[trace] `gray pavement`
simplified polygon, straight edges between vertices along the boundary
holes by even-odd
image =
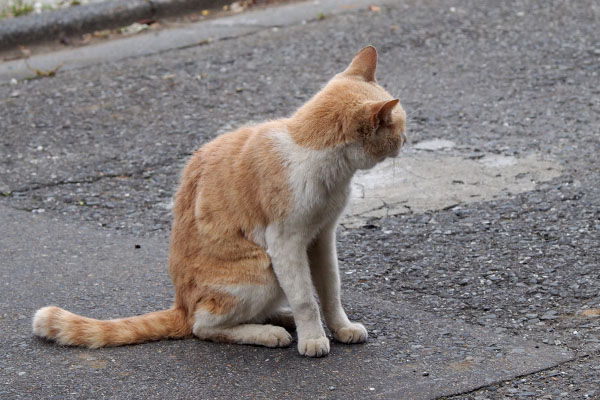
[[[0,323],[3,333],[2,397],[39,397],[97,398],[102,397],[133,398],[167,398],[172,393],[177,398],[305,398],[350,397],[426,399],[467,391],[498,381],[548,368],[573,358],[572,352],[515,338],[446,318],[437,318],[404,302],[349,292],[345,298],[348,310],[356,318],[373,322],[389,320],[384,329],[395,331],[394,337],[376,335],[365,345],[350,346],[334,344],[330,356],[324,360],[307,359],[298,355],[294,345],[287,349],[269,349],[246,346],[214,344],[192,339],[173,342],[166,341],[116,349],[91,350],[61,347],[32,337],[30,333],[30,318],[37,308],[49,304],[60,304],[75,312],[100,318],[112,318],[168,308],[172,297],[166,266],[168,242],[164,240],[135,238],[83,225],[1,208],[0,225],[12,227],[3,238],[2,259],[10,260],[1,272],[5,284]],[[53,374],[39,374],[50,369]]]
[[[0,22],[0,51],[14,49],[20,46],[60,40],[73,35],[78,35],[99,30],[112,29],[126,26],[138,21],[183,14],[192,11],[199,11],[206,9],[218,8],[229,3],[225,0],[113,0],[104,2],[78,6],[43,12],[38,14],[34,13],[23,16],[5,19]]]
[[[37,364],[65,366],[52,388],[57,396],[126,397],[164,393],[202,396],[308,397],[434,398],[453,395],[461,399],[511,398],[588,399],[600,396],[598,377],[600,369],[600,175],[599,170],[600,74],[600,9],[596,2],[461,1],[407,1],[384,3],[378,13],[361,6],[308,19],[291,18],[285,25],[252,26],[251,32],[197,44],[178,45],[174,34],[171,49],[155,54],[123,56],[61,70],[56,77],[0,86],[0,213],[6,233],[1,239],[3,281],[8,289],[2,296],[3,349],[8,356],[2,359],[3,396],[45,394],[51,379]],[[408,125],[411,144],[400,161],[358,179],[350,217],[338,231],[344,292],[352,315],[365,323],[371,333],[368,345],[355,347],[337,345],[326,360],[303,360],[292,349],[274,350],[215,345],[194,340],[166,342],[99,351],[61,348],[32,339],[28,325],[32,309],[50,302],[99,318],[127,315],[169,306],[172,293],[164,265],[170,220],[170,203],[181,167],[192,150],[216,135],[243,123],[286,115],[307,99],[363,45],[373,43],[380,51],[379,81],[398,97],[411,117]],[[360,204],[374,190],[376,195],[366,203],[381,202],[374,209]],[[36,251],[29,250],[44,242],[51,250]]]
[[[298,25],[316,21],[325,16],[329,17],[346,14],[362,9],[367,9],[372,2],[365,0],[328,0],[320,2],[298,2],[272,7],[267,11],[261,10],[249,11],[227,17],[187,24],[183,26],[130,37],[126,37],[95,45],[50,52],[32,56],[28,60],[29,65],[41,71],[50,71],[60,66],[61,71],[80,68],[103,61],[115,61],[127,58],[160,53],[165,51],[206,45],[215,41],[232,39],[271,29],[276,32],[282,26]],[[0,63],[0,82],[34,77],[35,74],[22,58]],[[189,3],[189,0],[176,1],[172,0],[166,0],[159,2],[175,10],[179,9],[181,3]],[[29,31],[26,27],[21,28],[24,36],[32,32],[32,37],[36,37],[37,33],[31,31],[39,28],[37,23],[31,22]],[[79,19],[76,15],[63,17],[76,24]],[[110,15],[99,14],[99,24],[103,19],[111,20]],[[146,3],[141,0],[133,4],[143,8]],[[114,11],[116,6],[111,5],[109,9]],[[0,28],[0,42],[3,36]],[[128,6],[135,9],[135,5]]]

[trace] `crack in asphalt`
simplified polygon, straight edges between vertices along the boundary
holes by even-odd
[[[63,186],[68,185],[87,184],[91,184],[107,178],[109,179],[118,178],[130,178],[143,175],[149,169],[153,169],[163,167],[169,167],[174,164],[172,160],[169,160],[160,162],[147,164],[139,168],[129,172],[108,173],[101,173],[95,176],[89,176],[74,180],[62,180],[45,183],[30,182],[31,186],[26,186],[10,190],[0,195],[6,197],[11,197],[16,193],[29,193],[37,190]],[[176,156],[176,160],[181,160],[191,156],[192,153],[184,153]]]
[[[121,173],[103,174],[98,176],[94,176],[86,177],[82,179],[78,180],[66,180],[58,181],[47,183],[38,183],[32,182],[33,186],[27,186],[11,190],[8,193],[8,195],[3,195],[6,197],[10,197],[16,193],[27,193],[38,190],[74,184],[88,184],[97,182],[105,178],[130,177],[140,174],[140,172],[128,173]]]
[[[514,376],[511,380],[515,380],[523,378],[528,377],[554,369],[560,366],[578,362],[583,358],[588,355],[579,357],[577,356],[570,360],[556,362],[556,365],[545,368],[529,373]],[[483,389],[489,388],[502,383],[506,380],[498,380],[489,384],[483,385],[468,391],[458,392],[450,396],[444,396],[438,397],[434,400],[452,400],[455,396],[468,395],[479,391]]]

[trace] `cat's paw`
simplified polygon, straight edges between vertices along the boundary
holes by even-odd
[[[330,349],[329,339],[325,336],[314,339],[300,339],[298,345],[298,350],[300,354],[310,357],[321,357],[326,355],[329,353]]]
[[[290,345],[292,341],[292,337],[284,328],[276,326],[270,326],[265,334],[261,336],[257,343],[267,347],[286,347]]]
[[[358,323],[351,323],[333,331],[333,335],[336,340],[340,342],[348,344],[355,343],[362,343],[366,341],[368,336],[366,328],[362,324]]]

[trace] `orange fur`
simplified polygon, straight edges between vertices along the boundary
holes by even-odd
[[[290,194],[285,180],[282,162],[272,150],[269,138],[262,133],[266,130],[275,130],[280,123],[269,122],[255,127],[246,127],[221,136],[204,146],[194,154],[184,170],[180,187],[176,195],[169,264],[171,277],[177,290],[175,304],[182,307],[191,315],[204,295],[206,285],[263,284],[276,281],[267,252],[251,240],[253,231],[258,226],[265,226],[272,220],[282,218],[287,210]],[[233,304],[223,299],[222,303]]]
[[[297,192],[304,189],[294,180],[293,155],[287,154],[293,146],[322,156],[321,150],[342,148],[347,145],[360,148],[367,164],[373,164],[386,157],[395,155],[404,141],[404,112],[395,99],[375,82],[376,50],[369,46],[357,54],[348,68],[336,76],[317,94],[289,118],[244,127],[218,137],[195,152],[184,169],[176,196],[169,259],[169,270],[175,289],[175,303],[171,309],[128,318],[102,321],[79,316],[56,307],[46,307],[38,310],[32,323],[35,335],[55,340],[61,344],[94,347],[113,346],[167,338],[182,338],[194,334],[208,340],[280,346],[287,345],[291,339],[274,326],[257,323],[269,319],[291,325],[291,314],[271,315],[267,312],[278,303],[281,290],[264,237],[265,228],[292,218],[295,207],[309,194]],[[307,217],[308,225],[322,224],[343,202],[339,201],[314,212]],[[366,339],[366,331],[347,324],[334,332],[345,332],[344,342],[355,342]],[[321,355],[327,353],[315,343],[305,345],[306,351]],[[253,309],[253,301],[263,302],[257,309]],[[320,228],[312,228],[311,232],[318,232]]]
[[[173,308],[168,310],[154,312],[134,317],[110,320],[98,320],[80,316],[57,307],[50,306],[38,310],[34,318],[33,330],[36,335],[56,340],[60,344],[82,346],[93,348],[137,343],[166,338],[183,338],[191,335],[191,330],[185,318],[185,313],[180,309]]]
[[[377,129],[380,121],[374,118],[382,108],[372,108],[373,104],[389,103],[389,107],[385,108],[384,113],[388,114],[395,113],[393,128],[397,130],[396,134],[390,136],[399,137],[404,130],[404,111],[399,107],[393,110],[398,101],[394,100],[389,93],[375,83],[376,50],[372,47],[366,47],[356,56],[348,69],[335,77],[329,84],[296,112],[288,123],[291,135],[299,145],[314,149],[320,149],[329,148],[366,139],[368,135]]]

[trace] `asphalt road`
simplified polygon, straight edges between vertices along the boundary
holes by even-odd
[[[4,229],[1,268],[4,284],[0,320],[8,335],[2,339],[2,397],[39,394],[50,386],[56,396],[131,397],[141,394],[176,392],[216,397],[248,394],[258,397],[291,396],[301,393],[336,399],[355,394],[365,397],[395,398],[419,386],[432,390],[424,398],[455,394],[462,399],[506,398],[587,399],[600,397],[600,170],[600,6],[594,1],[432,1],[391,2],[375,12],[363,8],[328,17],[256,31],[240,37],[59,72],[57,76],[0,87],[0,207]],[[507,190],[481,201],[459,201],[450,207],[385,216],[339,230],[339,247],[344,288],[353,317],[364,321],[371,333],[368,346],[338,346],[320,365],[296,358],[292,350],[271,351],[182,341],[89,352],[52,346],[31,338],[27,324],[32,310],[49,302],[100,317],[126,315],[168,305],[171,293],[162,263],[170,224],[170,203],[182,165],[191,151],[217,134],[244,123],[286,115],[303,102],[365,44],[374,44],[380,52],[379,82],[400,98],[410,117],[408,134],[413,144],[440,138],[457,144],[443,154],[456,159],[472,159],[491,154],[523,160],[532,155],[554,165],[559,174],[520,193]],[[118,252],[127,261],[136,257],[111,245],[141,243],[148,269],[129,271],[113,257]],[[36,235],[28,227],[47,227],[43,243],[57,245],[47,254],[58,263],[35,257]],[[297,387],[269,377],[284,371],[301,371]],[[56,386],[39,365],[65,369]],[[506,363],[504,370],[490,361],[497,352]],[[66,262],[73,254],[89,262]],[[551,359],[544,367],[539,349]],[[526,172],[512,178],[532,180]],[[266,358],[279,363],[265,369]],[[469,171],[456,185],[470,181]],[[490,374],[477,377],[479,366]],[[462,328],[465,336],[452,340]],[[401,196],[403,187],[392,180]],[[200,348],[204,359],[193,356]],[[462,376],[448,374],[462,369]]]

